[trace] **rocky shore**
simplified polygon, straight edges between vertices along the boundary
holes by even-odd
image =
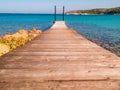
[[[7,53],[12,50],[20,46],[25,44],[25,43],[30,41],[34,39],[34,38],[38,36],[43,32],[41,30],[37,30],[34,28],[30,29],[32,30],[19,30],[16,32],[12,34],[10,34],[8,33],[1,37],[0,38],[0,56],[2,56],[2,55]]]
[[[74,10],[66,12],[65,14],[70,15],[120,15],[120,7],[116,7],[114,8],[98,8],[86,10]]]

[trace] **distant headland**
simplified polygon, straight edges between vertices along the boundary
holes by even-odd
[[[86,10],[74,10],[66,12],[65,14],[70,15],[68,14],[73,15],[120,15],[120,7],[116,7],[114,8],[99,8]]]

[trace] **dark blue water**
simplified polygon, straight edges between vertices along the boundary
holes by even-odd
[[[118,15],[90,15],[86,16],[76,15],[66,15],[65,18],[66,23],[68,26],[69,27],[75,29],[76,31],[84,36],[90,40],[113,52],[117,54],[118,55],[120,55],[120,16]],[[29,30],[33,27],[37,28],[35,29],[39,29],[43,31],[44,31],[51,27],[53,23],[54,19],[54,15],[50,14],[0,14],[0,35],[3,35],[7,32],[13,33],[20,29],[25,29]],[[61,15],[57,15],[57,20],[62,20],[62,16]]]

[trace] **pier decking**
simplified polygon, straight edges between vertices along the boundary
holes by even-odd
[[[21,47],[20,47],[5,55],[0,58],[0,90],[120,90],[120,58],[115,55],[92,42],[88,40],[82,36],[78,34],[73,30],[68,28],[65,24],[65,22],[59,21],[58,21],[48,30],[44,32],[34,40]]]

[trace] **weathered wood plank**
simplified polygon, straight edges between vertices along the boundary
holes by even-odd
[[[120,58],[114,54],[104,49],[92,42],[88,40],[84,37],[78,34],[73,30],[68,28],[65,24],[65,22],[56,22],[49,30],[45,31],[42,35],[38,37],[34,40],[30,42],[25,45],[18,48],[7,54],[0,57],[0,90],[120,90]]]

